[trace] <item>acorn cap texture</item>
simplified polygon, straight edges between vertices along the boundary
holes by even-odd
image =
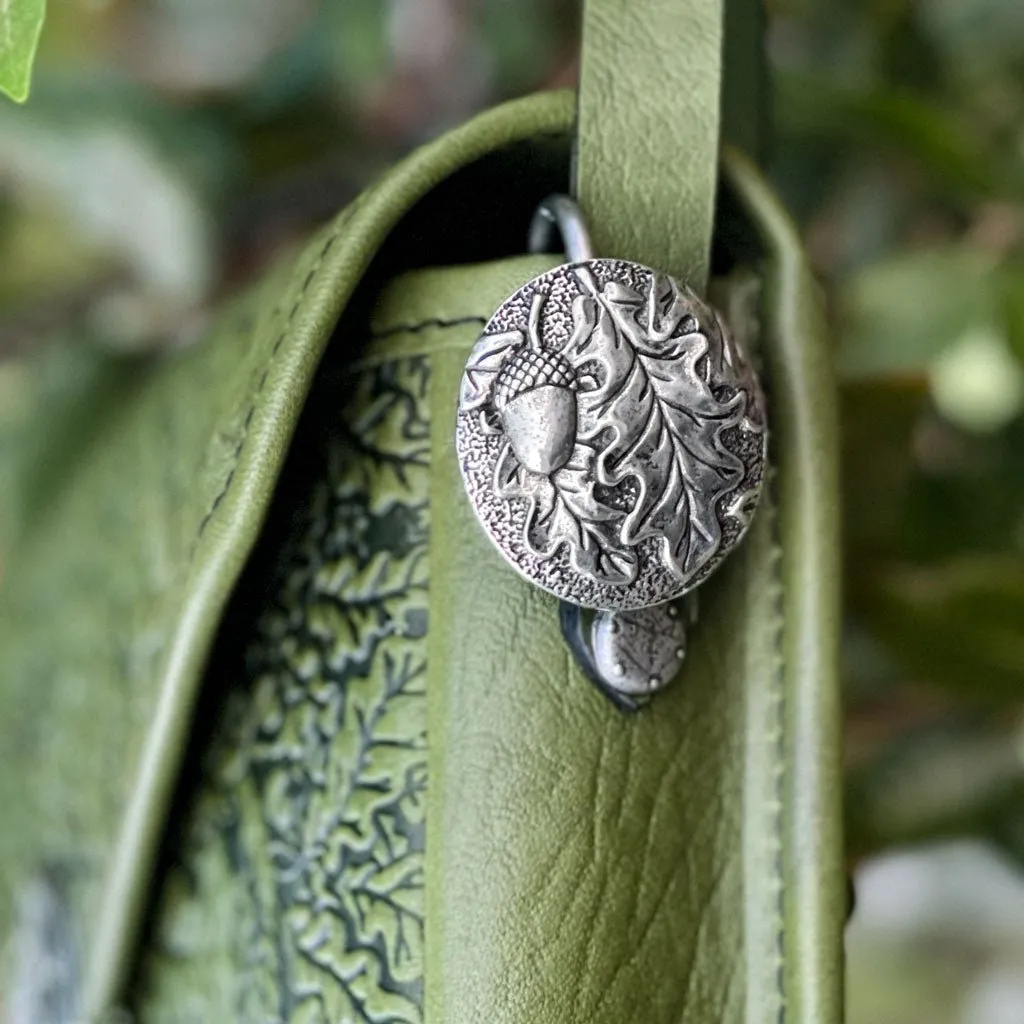
[[[509,402],[524,392],[546,385],[571,388],[575,380],[575,373],[568,359],[560,353],[548,350],[535,350],[531,348],[524,348],[507,361],[499,371],[493,386],[492,399],[495,407],[500,413]]]

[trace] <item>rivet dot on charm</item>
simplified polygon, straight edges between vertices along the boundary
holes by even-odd
[[[764,472],[766,430],[762,395],[752,367],[713,309],[673,279],[636,263],[611,259],[592,259],[560,266],[528,282],[500,306],[471,352],[462,381],[456,431],[456,449],[468,497],[484,529],[508,561],[533,583],[578,606],[608,610],[642,608],[670,601],[703,581],[743,536],[757,501]]]
[[[678,615],[672,614],[673,606],[664,604],[655,607],[625,611],[600,611],[595,614],[591,627],[591,646],[594,671],[604,684],[619,693],[632,697],[646,697],[663,688],[678,675],[686,654],[687,625]]]

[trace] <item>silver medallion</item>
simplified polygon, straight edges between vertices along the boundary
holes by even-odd
[[[481,524],[507,560],[530,581],[574,605],[605,610],[648,608],[676,598],[704,581],[742,537],[756,505],[764,474],[766,434],[763,398],[751,365],[713,309],[674,279],[638,264],[614,259],[586,259],[560,266],[528,282],[499,307],[473,349],[462,380],[456,431],[456,448],[467,493]]]

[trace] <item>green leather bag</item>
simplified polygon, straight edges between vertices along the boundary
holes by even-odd
[[[757,33],[730,8],[724,69],[722,0],[591,0],[585,11],[580,94],[543,93],[494,109],[409,156],[257,286],[222,309],[207,337],[187,351],[135,359],[54,347],[33,368],[34,407],[3,447],[9,489],[0,598],[0,933],[6,945],[0,1003],[11,1024],[128,1019],[146,1022],[421,1022],[432,1024],[707,1024],[721,1022],[830,1024],[842,1019],[841,936],[846,906],[839,805],[837,484],[834,391],[819,299],[793,226],[750,159],[721,138],[756,147]],[[745,541],[701,591],[700,616],[680,678],[636,715],[623,714],[582,676],[560,633],[555,600],[508,570],[475,523],[460,484],[451,437],[462,366],[485,321],[505,297],[560,258],[523,253],[526,226],[539,199],[567,188],[574,149],[575,189],[600,253],[652,264],[703,290],[710,268],[717,304],[761,353],[771,429],[769,485]]]

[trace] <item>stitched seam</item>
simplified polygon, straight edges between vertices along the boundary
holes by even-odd
[[[207,526],[229,491],[234,479],[257,404],[269,376],[269,371],[285,340],[290,331],[303,300],[325,259],[350,219],[346,217],[337,227],[326,240],[302,283],[286,320],[271,349],[270,355],[243,420],[242,433],[233,453],[234,464],[226,477],[220,490],[214,498],[208,510],[199,524],[197,536],[202,537]],[[279,313],[279,309],[274,314],[275,319]]]
[[[785,630],[785,591],[782,569],[783,558],[779,524],[778,481],[777,473],[773,473],[767,482],[772,504],[772,580],[775,596],[775,616],[777,624],[774,640],[775,658],[775,689],[777,694],[775,720],[776,749],[775,754],[779,767],[776,776],[775,794],[776,808],[773,830],[776,846],[774,872],[777,889],[777,921],[776,944],[778,959],[776,982],[779,999],[778,1024],[785,1024],[787,1016],[786,964],[785,957],[785,897],[784,874],[785,826],[785,794],[786,770],[784,758],[785,750],[786,703],[784,634]]]
[[[230,489],[247,435],[247,430],[259,398],[268,378],[270,366],[281,347],[298,311],[301,301],[316,275],[328,253],[359,208],[362,200],[368,193],[364,192],[348,209],[348,216],[344,216],[328,238],[310,269],[289,314],[288,319],[272,348],[270,357],[258,384],[251,405],[247,411],[242,435],[233,454],[234,464],[226,477],[223,485],[200,522],[197,532],[197,539],[202,537],[210,521]],[[566,137],[565,131],[551,129],[508,141],[507,146],[544,140],[549,141]],[[395,328],[370,337],[374,338],[404,331],[422,330],[433,325],[444,327],[458,325],[459,321],[438,320],[434,323],[425,320],[422,324]],[[486,325],[486,318],[466,317],[461,323],[479,322]],[[502,145],[496,151],[507,147]]]
[[[440,328],[449,328],[473,324],[485,326],[489,319],[484,316],[468,315],[449,319],[439,318],[429,318],[415,323],[398,325],[371,333],[370,338],[375,341],[388,338],[403,333],[418,333],[431,327]]]
[[[267,365],[264,369],[243,421],[242,435],[233,453],[234,464],[226,477],[220,490],[211,503],[198,528],[197,537],[202,536],[208,524],[230,490],[256,407],[269,375],[270,368],[292,326],[303,299],[324,260],[339,236],[342,224],[338,230],[328,238],[306,276],[289,313],[288,317],[273,346]],[[450,319],[438,318],[428,318],[414,323],[397,326],[370,334],[371,340],[375,341],[404,333],[419,333],[429,328],[448,329],[471,324],[486,325],[488,318],[478,315],[469,315]]]

